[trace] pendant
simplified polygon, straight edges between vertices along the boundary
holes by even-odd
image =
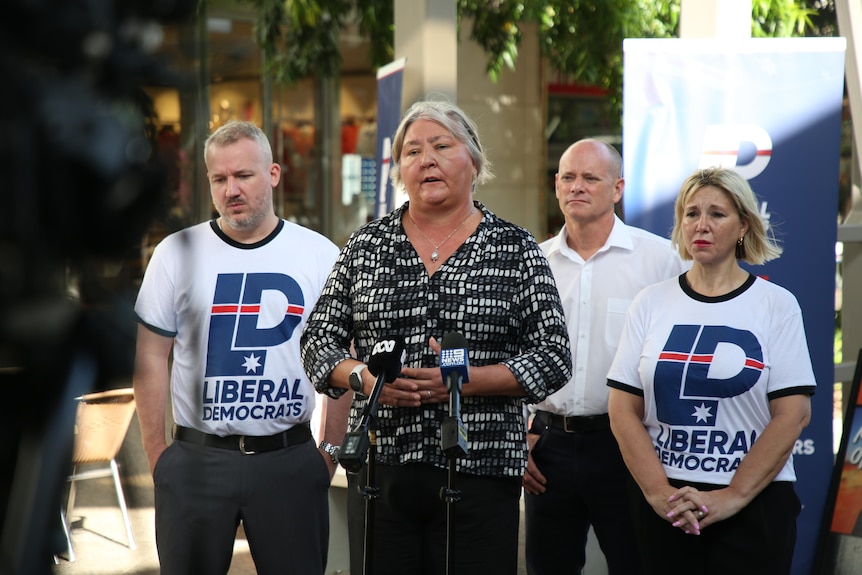
[[[438,259],[439,255],[437,250],[436,249],[432,252],[431,256],[431,260],[432,262],[436,262]]]

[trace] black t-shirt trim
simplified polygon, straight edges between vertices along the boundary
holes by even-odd
[[[214,219],[210,221],[210,228],[224,241],[228,244],[239,249],[255,249],[267,244],[275,238],[283,228],[285,224],[284,219],[279,219],[278,224],[270,234],[257,242],[249,244],[238,242],[226,235],[218,225],[216,220]]]
[[[756,276],[750,273],[747,279],[741,286],[726,294],[715,296],[706,296],[694,291],[688,283],[686,277],[686,273],[682,273],[678,278],[679,284],[684,293],[693,299],[705,303],[718,303],[731,300],[744,292],[751,287],[756,279]]]

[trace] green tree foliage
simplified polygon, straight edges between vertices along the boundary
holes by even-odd
[[[493,80],[497,79],[505,67],[514,68],[521,34],[519,27],[525,23],[537,24],[541,53],[552,69],[581,84],[600,87],[607,90],[614,117],[618,117],[621,110],[623,62],[622,46],[624,38],[666,38],[679,36],[680,0],[545,0],[458,0],[459,14],[473,19],[472,39],[482,46],[489,56],[486,71]],[[827,4],[825,0],[752,0],[752,37],[802,36],[812,25],[811,16],[818,14],[816,3]]]
[[[392,0],[243,0],[253,6],[256,16],[256,38],[265,55],[267,72],[278,82],[290,84],[315,75],[330,77],[339,74],[341,61],[339,41],[341,31],[349,25],[358,24],[359,32],[369,39],[369,56],[372,66],[378,67],[392,60],[394,53],[394,12]]]
[[[606,0],[602,2],[591,0],[457,0],[461,18],[468,17],[473,21],[471,36],[489,55],[486,71],[495,82],[506,67],[514,69],[521,35],[520,26],[526,23],[537,25],[541,53],[552,69],[584,85],[596,86],[607,89],[612,106],[619,111],[622,88],[622,41],[628,37],[671,37],[677,35],[679,16],[679,1],[645,0]]]
[[[679,36],[680,0],[492,0],[456,0],[460,21],[471,21],[470,38],[479,44],[488,55],[486,72],[495,82],[506,68],[515,69],[524,24],[537,26],[541,53],[552,69],[579,83],[606,89],[615,112],[620,110],[622,87],[622,44],[624,38],[662,38]],[[339,34],[347,25],[358,24],[359,31],[370,40],[369,58],[373,67],[384,65],[394,58],[394,17],[393,0],[243,0],[253,5],[257,14],[257,38],[266,55],[269,71],[277,81],[290,83],[315,74],[336,75],[340,67]],[[799,36],[817,30],[814,25],[828,26],[828,11],[835,0],[752,0],[752,37]],[[825,15],[826,25],[818,20]]]
[[[805,0],[804,4],[808,9],[811,25],[810,29],[806,29],[805,36],[835,37],[840,35],[838,30],[835,0]]]
[[[817,13],[815,9],[807,7],[805,1],[785,0],[752,0],[752,37],[781,37],[804,36],[806,30],[812,27],[811,17]]]

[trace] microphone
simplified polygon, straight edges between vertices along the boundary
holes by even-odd
[[[370,444],[368,430],[371,420],[376,414],[378,403],[378,399],[384,384],[393,382],[399,375],[406,356],[405,341],[403,337],[387,337],[377,341],[373,348],[367,364],[369,370],[377,379],[358,422],[354,430],[346,433],[338,455],[338,461],[347,472],[355,473],[359,472],[365,462]]]
[[[447,386],[447,390],[451,393],[453,389],[453,385],[457,385],[460,392],[460,384],[469,382],[469,362],[467,346],[467,342],[463,335],[457,332],[451,332],[443,338],[441,345],[440,362],[441,372],[444,380]]]
[[[451,459],[458,456],[466,456],[469,452],[467,431],[460,417],[460,393],[462,383],[469,382],[469,363],[466,339],[460,333],[451,332],[443,338],[441,345],[440,360],[441,373],[445,382],[450,395],[449,410],[449,416],[443,422],[441,426],[441,450]]]
[[[405,343],[404,338],[386,338],[378,341],[374,346],[367,365],[369,370],[372,375],[384,377],[385,383],[392,383],[398,376],[406,356]]]

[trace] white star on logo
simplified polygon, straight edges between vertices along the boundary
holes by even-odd
[[[246,369],[246,373],[251,372],[256,373],[257,368],[260,366],[259,358],[252,353],[250,356],[246,356],[245,359],[246,360],[243,365]]]
[[[711,407],[707,407],[703,402],[699,407],[696,407],[694,412],[692,416],[696,417],[697,422],[707,422],[711,414]]]

